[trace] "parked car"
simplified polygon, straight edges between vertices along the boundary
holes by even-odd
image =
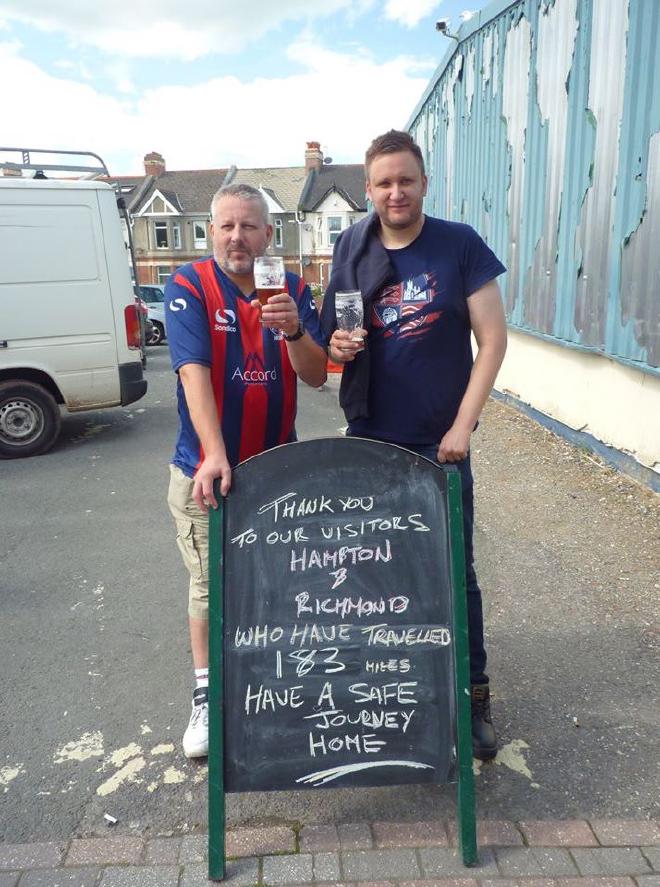
[[[144,284],[139,287],[142,300],[146,303],[148,310],[148,316],[153,326],[150,337],[146,340],[148,345],[158,345],[165,341],[166,336],[164,302],[164,287],[154,284]]]
[[[147,305],[162,303],[164,302],[164,288],[162,285],[154,284],[140,284],[140,295]]]

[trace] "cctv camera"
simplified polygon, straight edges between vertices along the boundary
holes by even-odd
[[[436,21],[435,27],[438,32],[444,33],[448,31],[450,22],[449,23],[449,19],[444,19],[444,18]]]

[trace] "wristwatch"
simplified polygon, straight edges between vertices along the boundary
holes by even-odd
[[[299,319],[299,325],[297,331],[293,335],[289,336],[284,334],[285,341],[290,342],[294,342],[298,340],[304,336],[305,331],[303,323]]]

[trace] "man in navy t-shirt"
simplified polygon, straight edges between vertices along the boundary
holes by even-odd
[[[232,469],[239,461],[295,438],[296,394],[297,376],[317,388],[325,382],[327,357],[321,339],[318,315],[308,287],[294,274],[287,274],[285,291],[271,296],[261,309],[255,295],[254,258],[265,253],[272,235],[267,205],[259,189],[239,184],[223,187],[214,195],[211,206],[213,254],[178,268],[166,285],[167,334],[173,367],[177,374],[179,429],[170,472],[168,503],[177,527],[177,542],[190,576],[188,618],[196,683],[190,720],[182,741],[186,757],[201,757],[208,753],[208,505],[217,507],[212,484],[219,478],[222,496],[230,489]]]
[[[331,360],[344,365],[339,399],[348,420],[348,434],[396,443],[442,463],[455,463],[462,475],[472,702],[473,754],[484,761],[496,756],[497,738],[492,724],[483,630],[482,600],[473,565],[473,484],[469,457],[470,439],[495,380],[506,349],[506,323],[496,277],[507,270],[470,226],[425,216],[421,210],[427,186],[422,153],[409,134],[392,130],[374,141],[365,155],[366,190],[376,212],[341,234],[334,247],[332,276],[324,299],[321,322]],[[337,291],[360,289],[362,294],[366,329],[359,336],[336,329],[334,296]],[[473,362],[471,334],[477,341],[477,355]]]

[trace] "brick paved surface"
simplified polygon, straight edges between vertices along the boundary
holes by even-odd
[[[227,872],[224,883],[230,887],[461,887],[660,887],[660,823],[656,821],[478,821],[479,864],[469,869],[463,866],[457,848],[456,824],[452,821],[350,823],[337,825],[274,826],[233,829],[226,834]],[[106,838],[73,838],[67,844],[45,843],[0,845],[0,887],[202,887],[207,884],[208,835],[202,834],[145,839],[117,834]]]

